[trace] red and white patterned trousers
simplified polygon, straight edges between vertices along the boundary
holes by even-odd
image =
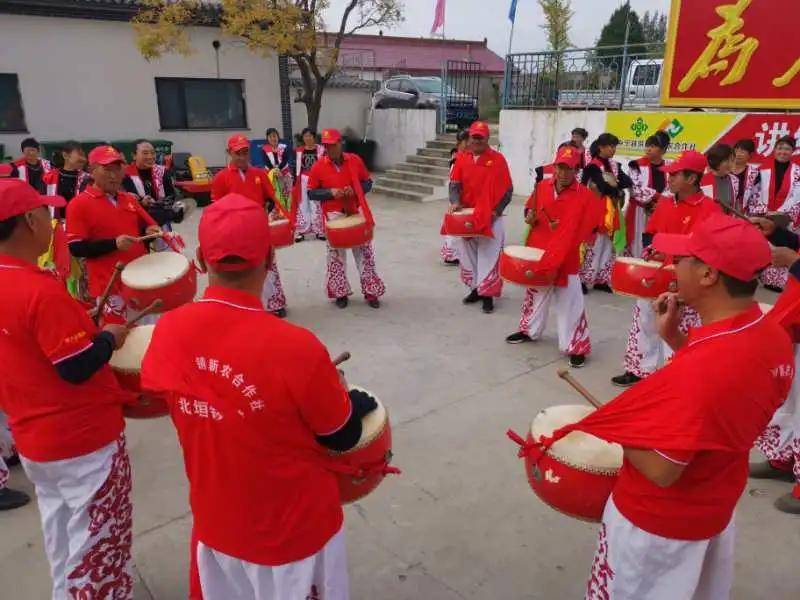
[[[262,301],[266,309],[271,312],[277,311],[286,307],[286,300],[279,273],[277,262],[277,258],[275,258],[269,271],[262,290]]]
[[[366,244],[351,248],[352,253],[359,273],[362,293],[367,299],[377,299],[385,294],[385,284],[376,271],[374,247],[371,241]],[[353,293],[347,276],[347,250],[334,248],[328,245],[326,279],[326,290],[328,298],[333,299],[347,297]]]
[[[503,282],[499,275],[499,262],[505,239],[505,233],[503,217],[498,217],[493,221],[492,232],[494,237],[455,238],[456,246],[460,263],[460,270],[462,282],[471,290],[476,290],[481,297],[500,297],[502,293]]]
[[[92,453],[71,459],[47,462],[30,461],[21,456],[21,461],[27,475],[35,487],[43,529],[45,549],[50,565],[53,582],[53,600],[73,599],[78,600],[129,600],[133,598],[131,567],[132,524],[131,483],[131,470],[123,434],[119,439]]]
[[[589,288],[595,285],[602,284],[608,285],[610,282],[611,271],[616,257],[613,245],[610,238],[607,234],[598,233],[593,244],[587,244],[584,260],[579,273],[581,281]]]
[[[311,201],[308,197],[308,175],[304,174],[300,178],[300,199],[297,214],[295,233],[296,236],[311,234],[320,235],[324,234],[322,210],[319,202]]]
[[[6,414],[0,411],[0,490],[6,487],[9,477],[9,471],[4,459],[9,458],[16,453],[16,449],[10,429],[8,426]]]
[[[561,352],[570,355],[588,355],[591,350],[590,337],[583,296],[578,275],[569,275],[566,287],[553,286],[541,288],[529,288],[526,293],[519,325],[519,330],[534,339],[540,339],[546,325],[550,308],[552,303],[556,312],[559,346]]]
[[[442,246],[440,251],[440,255],[443,261],[451,261],[459,259],[458,252],[458,244],[456,238],[449,236],[444,236]]]

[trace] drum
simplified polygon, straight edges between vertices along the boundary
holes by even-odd
[[[540,272],[537,272],[538,264],[544,254],[544,250],[537,248],[522,246],[508,246],[503,249],[499,264],[499,272],[502,279],[511,283],[528,287],[544,287],[552,285],[552,280]]]
[[[623,461],[623,451],[620,445],[607,442],[589,434],[575,431],[553,444],[536,463],[528,456],[525,461],[526,473],[531,487],[539,498],[557,511],[582,520],[599,522],[608,499],[615,484]],[[562,405],[548,408],[540,412],[533,421],[528,439],[535,442],[542,436],[549,436],[557,429],[580,420],[594,411],[591,407],[580,405]]]
[[[457,212],[445,214],[443,228],[446,235],[457,237],[476,237],[475,231],[474,212],[474,208],[464,208]]]
[[[176,252],[165,251],[145,255],[130,262],[123,270],[121,276],[122,294],[129,306],[135,310],[141,310],[147,307],[156,299],[161,299],[163,303],[158,312],[165,312],[192,301],[197,291],[195,268],[185,256]]]
[[[121,386],[128,391],[134,392],[137,396],[136,402],[125,406],[124,413],[126,417],[135,418],[153,418],[167,415],[169,410],[165,400],[155,395],[143,393],[140,377],[142,360],[149,345],[155,325],[144,325],[132,328],[123,346],[113,353],[109,363]]]
[[[345,249],[364,245],[372,240],[374,226],[368,224],[364,216],[360,214],[355,214],[331,220],[326,219],[325,227],[328,242],[331,247]]]
[[[275,248],[280,248],[289,246],[294,243],[294,232],[289,219],[271,219],[269,224],[270,226],[270,237],[271,245]]]
[[[376,396],[354,385],[351,389],[364,391],[376,399],[378,407],[362,419],[362,435],[357,445],[347,452],[334,454],[338,468],[333,469],[337,475],[341,501],[344,504],[355,502],[370,493],[379,485],[386,475],[388,466],[392,459],[392,445],[391,430],[387,410]]]
[[[656,298],[664,292],[672,291],[675,286],[675,270],[674,265],[665,265],[659,262],[627,257],[618,257],[613,265],[611,275],[611,286],[615,293],[640,298]]]

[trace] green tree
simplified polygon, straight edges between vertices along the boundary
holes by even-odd
[[[571,43],[569,35],[570,26],[570,22],[574,14],[571,5],[571,0],[537,0],[545,18],[545,24],[541,26],[545,31],[547,35],[549,50],[560,53],[570,47]]]
[[[346,37],[364,28],[380,25],[391,28],[403,21],[401,0],[348,0],[332,32],[327,32],[323,14],[329,8],[330,0],[222,0],[217,7],[195,0],[142,0],[143,7],[133,22],[138,47],[143,56],[150,61],[166,53],[188,54],[192,52],[189,28],[196,25],[219,24],[224,33],[244,40],[250,50],[266,55],[275,54],[288,56],[298,68],[302,85],[300,99],[306,106],[309,127],[317,129],[325,88],[337,71],[341,44]]]
[[[630,1],[623,4],[613,12],[608,22],[603,28],[599,39],[596,45],[597,49],[596,53],[606,66],[612,68],[611,63],[619,63],[618,67],[621,68],[623,49],[619,48],[605,48],[609,46],[624,46],[626,38],[626,32],[629,22],[630,26],[628,34],[629,60],[634,59],[643,52],[645,40],[641,21],[638,14],[630,6]],[[615,60],[607,57],[620,57]]]
[[[666,41],[667,27],[668,20],[666,14],[658,11],[646,11],[642,19],[642,27],[644,40],[647,44],[647,53],[651,55],[663,55],[664,49],[664,42]]]

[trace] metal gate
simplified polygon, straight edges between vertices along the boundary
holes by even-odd
[[[442,65],[442,97],[440,119],[440,131],[446,131],[449,126],[464,128],[479,118],[479,95],[482,66],[480,62],[448,60]]]

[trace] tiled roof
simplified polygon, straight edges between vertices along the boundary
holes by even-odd
[[[128,21],[139,12],[142,6],[140,0],[0,0],[0,13],[72,18],[96,19],[118,21]],[[220,5],[212,3],[201,3],[202,8],[199,20],[201,24],[210,25],[219,24]]]

